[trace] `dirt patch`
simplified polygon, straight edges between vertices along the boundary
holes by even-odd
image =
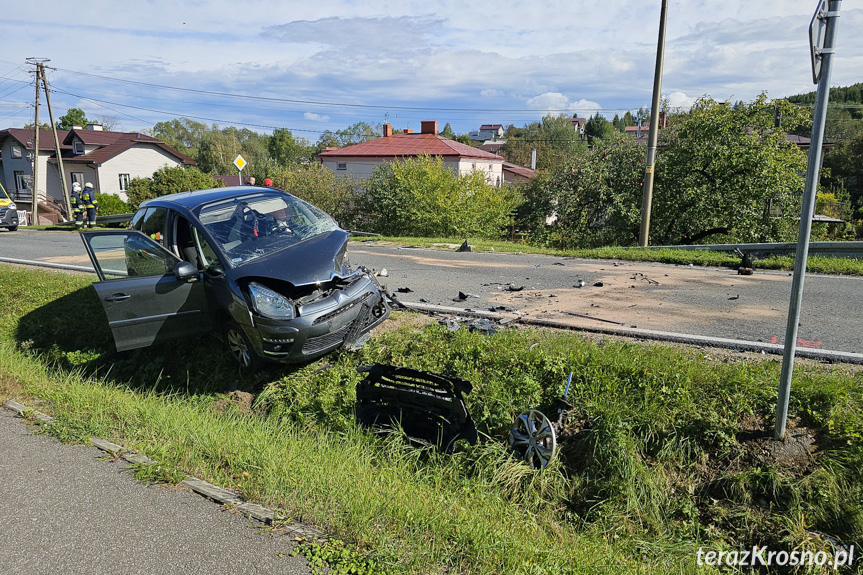
[[[748,467],[776,464],[798,476],[802,476],[814,469],[822,452],[818,433],[815,429],[804,427],[797,427],[786,431],[785,439],[779,440],[772,439],[772,431],[763,433],[761,437],[754,437],[740,441],[744,451],[744,459]]]
[[[221,415],[225,415],[231,405],[235,406],[236,411],[244,415],[252,415],[252,406],[254,399],[254,395],[250,393],[241,391],[233,391],[228,394],[227,398],[216,401],[213,406],[214,410]]]

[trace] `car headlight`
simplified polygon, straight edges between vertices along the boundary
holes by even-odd
[[[15,203],[13,202],[8,205],[8,208],[11,210],[16,210],[17,207]]]
[[[256,282],[251,282],[248,286],[248,290],[251,297],[253,307],[256,312],[265,317],[273,319],[291,319],[295,317],[294,308],[290,300],[265,286]]]

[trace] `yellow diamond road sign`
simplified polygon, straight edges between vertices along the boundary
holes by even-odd
[[[234,164],[241,172],[247,163],[245,159],[240,155],[238,155],[234,161]]]

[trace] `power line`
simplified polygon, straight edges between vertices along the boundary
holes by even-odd
[[[354,104],[342,102],[321,101],[258,96],[164,85],[124,79],[61,68],[55,68],[60,71],[112,81],[154,88],[206,95],[252,100],[320,106],[358,108],[386,110],[421,111],[448,112],[481,112],[504,113],[530,113],[534,114],[547,112],[570,113],[578,111],[578,108],[556,109],[539,110],[535,109],[459,108],[429,107],[364,104]],[[607,112],[616,111],[630,111],[636,108],[598,108],[599,111]],[[582,110],[596,110],[597,108],[585,106]]]

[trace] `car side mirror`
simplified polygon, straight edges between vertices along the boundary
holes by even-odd
[[[197,280],[199,276],[199,272],[195,265],[188,262],[182,261],[176,264],[173,271],[174,274],[177,279],[189,282]]]

